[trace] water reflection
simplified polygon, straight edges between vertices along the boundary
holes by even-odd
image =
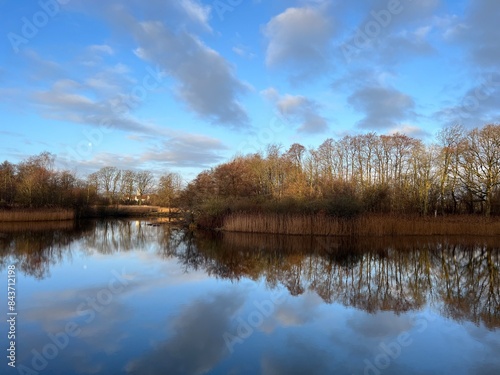
[[[495,239],[432,238],[345,238],[327,239],[323,238],[256,235],[227,233],[216,238],[208,235],[200,236],[189,255],[188,264],[204,268],[210,274],[225,278],[238,279],[244,276],[257,280],[263,275],[270,288],[280,284],[286,286],[291,295],[300,295],[307,290],[316,292],[326,303],[337,302],[369,312],[386,311],[402,312],[419,309],[429,303],[440,309],[442,314],[457,320],[468,320],[477,323],[482,322],[489,328],[500,326],[500,251]],[[182,259],[189,254],[177,254]]]
[[[49,275],[50,266],[58,263],[69,254],[67,250],[71,243],[78,239],[86,232],[93,229],[87,225],[76,226],[73,221],[61,221],[59,222],[40,222],[18,223],[0,223],[0,270],[4,270],[7,266],[7,262],[14,258],[17,265],[17,269],[25,273],[38,279],[43,279]]]
[[[204,374],[214,367],[227,355],[227,349],[221,333],[230,329],[231,317],[241,308],[245,301],[245,297],[240,293],[233,291],[217,294],[195,301],[184,307],[174,319],[166,324],[172,333],[169,339],[157,346],[145,356],[128,363],[127,371],[132,374],[151,374],[155,373],[168,374]]]
[[[134,250],[151,251],[163,259],[176,259],[184,272],[202,270],[213,277],[235,281],[245,278],[255,280],[264,279],[268,288],[285,287],[293,297],[309,291],[316,293],[326,303],[339,303],[369,312],[392,311],[396,313],[418,310],[428,304],[434,306],[444,316],[460,321],[481,322],[491,329],[500,326],[500,250],[495,238],[478,239],[464,238],[337,238],[279,236],[227,233],[215,235],[201,232],[195,234],[167,226],[152,227],[143,221],[94,221],[68,226],[49,229],[32,227],[21,231],[14,228],[0,228],[0,269],[4,270],[8,262],[15,262],[21,272],[39,279],[48,277],[52,266],[71,256],[76,243],[79,250],[89,253],[110,254]]]

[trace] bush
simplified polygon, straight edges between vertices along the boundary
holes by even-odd
[[[362,201],[363,207],[365,211],[372,212],[389,212],[390,208],[390,189],[386,186],[372,186],[367,188],[366,188],[363,194]]]
[[[341,195],[327,201],[326,208],[326,213],[331,216],[338,217],[347,218],[351,218],[361,214],[363,210],[362,205],[356,197],[347,195]]]
[[[201,204],[194,217],[196,224],[202,228],[221,228],[225,217],[232,212],[229,206],[229,201],[222,199],[215,198],[206,201]]]

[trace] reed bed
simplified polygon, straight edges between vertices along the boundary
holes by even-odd
[[[12,221],[6,222],[0,222],[0,233],[13,233],[30,231],[31,232],[61,230],[71,230],[75,228],[75,221],[71,220],[60,220],[58,221],[46,221],[16,222]]]
[[[56,221],[73,220],[75,217],[75,211],[66,209],[11,209],[7,210],[0,210],[0,222],[24,222],[47,221]]]
[[[283,235],[259,233],[231,232],[226,232],[220,237],[217,249],[226,248],[233,253],[236,248],[239,252],[252,251],[274,251],[283,254],[309,253],[330,254],[347,251],[351,253],[369,251],[383,253],[389,248],[405,251],[432,249],[451,249],[456,248],[472,250],[478,247],[483,248],[500,249],[500,242],[493,236],[364,236],[335,236],[327,237],[323,236]]]
[[[472,216],[425,217],[413,216],[373,215],[364,215],[354,218],[342,218],[320,215],[278,214],[260,213],[258,214],[233,214],[225,218],[223,227],[225,231],[256,233],[266,233],[295,235],[378,236],[434,236],[447,235],[496,236],[500,235],[500,219]]]
[[[81,216],[91,218],[112,217],[133,217],[155,215],[159,213],[161,208],[157,206],[139,205],[141,206],[129,205],[116,205],[112,206],[93,206],[89,207],[82,211]]]

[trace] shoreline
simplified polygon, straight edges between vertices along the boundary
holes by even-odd
[[[350,218],[344,218],[334,217],[318,214],[309,215],[305,214],[276,214],[268,213],[246,214],[241,213],[228,215],[224,218],[221,230],[225,232],[234,232],[264,234],[299,235],[332,236],[357,236],[370,237],[395,236],[500,236],[500,217],[487,218],[473,215],[426,216],[378,214],[365,214]]]
[[[500,236],[500,217],[486,217],[474,215],[423,216],[409,215],[373,214],[363,214],[349,218],[337,217],[320,214],[274,213],[262,213],[233,213],[223,217],[221,228],[201,228],[205,229],[233,233],[266,234],[302,236],[340,236],[357,237],[410,236],[485,236],[489,237]],[[168,218],[173,222],[179,222],[178,211],[173,209],[156,206],[98,206],[88,207],[83,210],[59,209],[52,208],[30,209],[13,208],[9,209],[0,209],[0,223],[61,222],[73,222],[79,219],[120,218]]]
[[[158,206],[134,206],[118,205],[116,206],[96,206],[88,207],[78,210],[74,209],[52,208],[20,208],[0,209],[0,222],[11,223],[34,222],[67,221],[73,221],[77,219],[136,217],[167,217],[176,213],[178,211]]]
[[[11,208],[7,209],[0,209],[0,222],[7,222],[11,223],[18,222],[28,222],[63,221],[73,221],[76,217],[76,211],[72,209],[52,208],[45,208],[41,209],[35,208]]]

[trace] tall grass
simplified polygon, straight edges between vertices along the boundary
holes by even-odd
[[[52,221],[73,220],[75,217],[75,211],[66,209],[11,209],[7,210],[0,210],[0,222],[21,222],[44,221]]]
[[[168,217],[175,217],[179,214],[179,210],[172,208],[167,208],[158,206],[144,205],[121,205],[101,206],[95,205],[97,206],[91,206],[86,208],[79,213],[81,217],[92,218],[119,217],[148,217],[150,216],[159,217],[163,216]]]
[[[63,230],[70,230],[75,228],[75,221],[71,220],[61,220],[57,221],[38,221],[24,222],[16,221],[0,222],[0,232],[6,233],[27,232],[25,231],[36,232],[46,231]]]
[[[365,252],[370,251],[376,253],[384,254],[390,249],[395,249],[403,251],[417,251],[431,249],[448,249],[456,247],[463,249],[474,250],[477,246],[492,249],[500,249],[500,242],[493,236],[382,236],[334,236],[330,237],[318,236],[298,236],[257,233],[233,232],[225,232],[220,235],[216,232],[218,244],[215,248],[218,253],[226,249],[229,253],[234,253],[236,248],[240,253],[248,252],[253,254],[257,251],[276,252],[280,254],[310,254],[317,253],[321,255],[348,252]],[[214,232],[198,232],[196,237],[214,241]]]
[[[296,235],[380,236],[409,235],[421,236],[438,235],[460,235],[493,236],[500,235],[500,220],[475,216],[426,217],[414,216],[370,215],[363,215],[353,218],[341,218],[318,214],[314,215],[296,214],[281,214],[259,213],[257,214],[232,214],[225,218],[223,228],[227,231],[258,233],[266,233]]]

